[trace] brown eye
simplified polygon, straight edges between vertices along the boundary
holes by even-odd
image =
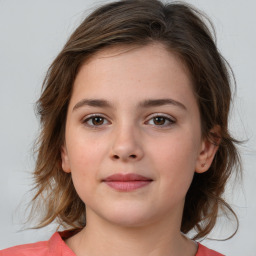
[[[83,124],[85,124],[87,126],[91,127],[104,126],[102,125],[108,124],[108,123],[107,119],[101,116],[95,115],[91,116],[90,116],[84,120],[83,119]]]
[[[146,123],[153,126],[158,126],[160,128],[167,128],[171,126],[176,123],[176,122],[173,118],[168,116],[169,117],[162,115],[156,115],[154,116],[147,121]]]
[[[154,124],[157,125],[164,125],[166,121],[166,118],[164,117],[154,117],[153,120]]]
[[[92,120],[92,124],[96,126],[98,125],[102,125],[104,122],[104,118],[100,117],[93,117]]]

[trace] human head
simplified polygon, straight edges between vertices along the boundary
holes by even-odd
[[[114,2],[100,7],[87,18],[82,23],[71,36],[66,44],[51,66],[44,82],[42,94],[38,102],[38,111],[41,118],[41,134],[38,141],[38,155],[35,174],[37,193],[34,199],[39,199],[41,195],[46,194],[44,204],[47,210],[40,226],[45,226],[57,218],[61,224],[65,224],[75,227],[81,227],[85,225],[85,206],[77,195],[72,182],[71,176],[61,170],[61,147],[64,142],[65,125],[67,109],[72,93],[72,86],[80,66],[96,53],[104,48],[123,45],[131,45],[142,46],[155,42],[161,43],[169,50],[179,56],[189,70],[200,112],[202,136],[219,145],[219,149],[211,166],[208,171],[202,174],[196,173],[186,197],[181,231],[186,233],[196,226],[198,233],[197,238],[202,237],[209,233],[215,224],[219,208],[223,206],[229,207],[221,197],[224,191],[226,182],[230,175],[233,167],[238,162],[238,155],[232,139],[228,131],[228,116],[231,98],[231,93],[228,69],[225,61],[221,56],[216,47],[210,31],[202,20],[201,15],[194,8],[178,3],[164,4],[156,0],[128,0]],[[219,134],[212,134],[210,130],[215,126],[219,126]]]

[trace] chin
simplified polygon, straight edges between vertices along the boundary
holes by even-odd
[[[112,218],[108,220],[111,223],[118,226],[126,228],[137,228],[145,226],[149,221],[147,222],[145,219],[145,217],[137,218],[129,216],[130,217],[125,218],[122,216],[123,217],[118,217],[114,219]]]
[[[151,213],[149,215],[150,211],[143,211],[143,209],[135,209],[131,208],[127,209],[127,207],[123,207],[122,209],[114,209],[104,216],[102,216],[104,219],[113,224],[122,227],[132,228],[145,226],[146,225],[152,221],[153,221],[154,217]]]

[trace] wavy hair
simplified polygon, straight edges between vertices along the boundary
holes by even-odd
[[[192,183],[186,195],[181,231],[186,233],[195,228],[197,232],[195,239],[202,238],[209,234],[216,222],[219,210],[229,211],[237,218],[232,209],[223,198],[223,193],[227,181],[233,172],[239,173],[240,167],[240,158],[235,145],[237,141],[230,135],[228,128],[228,120],[230,105],[232,98],[231,81],[233,74],[231,69],[216,47],[210,21],[204,15],[194,8],[182,2],[164,3],[158,0],[124,0],[106,4],[93,11],[78,27],[70,37],[62,50],[50,66],[43,84],[41,96],[37,102],[37,110],[40,117],[41,129],[36,145],[37,160],[34,173],[35,185],[35,195],[32,201],[32,215],[39,212],[42,214],[37,228],[43,227],[56,220],[62,227],[83,228],[86,224],[85,205],[76,193],[70,174],[63,171],[61,165],[61,147],[64,142],[65,125],[68,105],[71,97],[73,84],[80,66],[97,52],[104,48],[119,45],[135,45],[142,46],[155,42],[161,43],[170,51],[177,54],[187,67],[193,80],[194,91],[200,111],[202,134],[214,143],[220,140],[219,147],[212,164],[207,172],[200,174],[195,173]],[[220,126],[220,139],[216,140],[215,135],[209,131],[216,125]]]

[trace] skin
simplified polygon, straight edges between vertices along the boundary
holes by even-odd
[[[72,95],[68,109],[66,125],[65,144],[62,148],[62,167],[65,172],[71,173],[75,188],[81,199],[86,205],[87,226],[80,232],[66,241],[67,245],[78,255],[119,255],[148,255],[152,256],[169,255],[195,255],[197,249],[195,243],[181,234],[180,229],[185,196],[190,185],[195,171],[200,173],[206,171],[209,167],[218,148],[201,137],[200,115],[188,70],[176,55],[166,50],[163,45],[155,43],[142,47],[115,47],[102,50],[82,65],[75,80]],[[118,191],[108,186],[103,179],[116,173],[133,173],[145,176],[153,180],[147,186],[128,192]],[[171,99],[172,103],[156,106],[141,106],[146,100]],[[92,106],[87,104],[90,99],[107,101],[109,105],[105,106],[98,104]]]

